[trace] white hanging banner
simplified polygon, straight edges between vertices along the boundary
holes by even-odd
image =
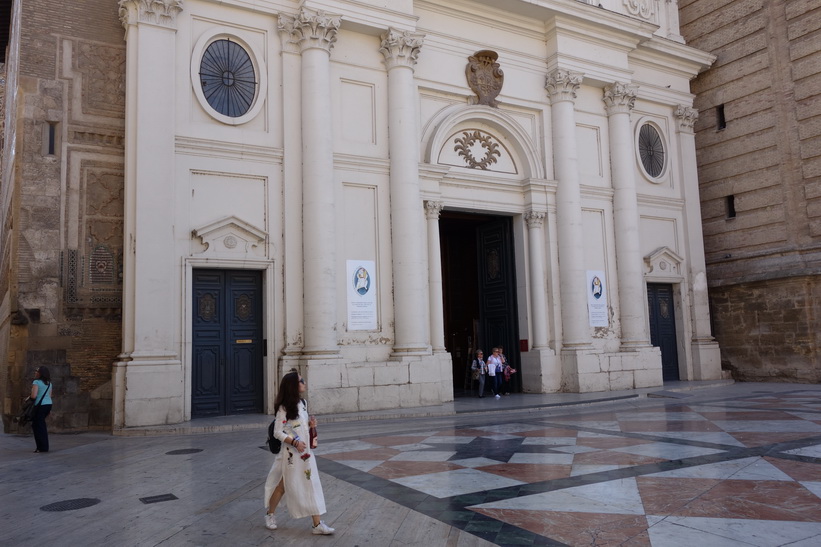
[[[377,316],[376,295],[375,262],[364,260],[346,260],[346,266],[347,274],[346,279],[348,304],[347,309],[347,331],[368,330],[377,330]]]
[[[606,288],[606,279],[603,271],[587,270],[587,295],[588,305],[589,325],[593,327],[605,327],[609,326]]]

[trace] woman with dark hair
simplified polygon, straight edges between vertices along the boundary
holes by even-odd
[[[282,442],[282,447],[275,459],[266,481],[264,498],[266,507],[265,524],[268,529],[275,530],[277,526],[274,513],[280,500],[285,497],[288,512],[291,517],[298,518],[311,516],[313,522],[312,533],[318,535],[330,535],[335,531],[320,520],[320,515],[326,512],[324,496],[310,442],[310,428],[315,427],[315,420],[308,415],[305,401],[301,398],[306,389],[305,381],[296,370],[283,375],[274,405],[275,413],[274,437]]]
[[[30,399],[34,401],[35,406],[32,418],[32,430],[34,435],[36,446],[35,453],[45,452],[49,452],[49,445],[47,429],[45,420],[52,408],[52,385],[50,379],[50,373],[47,367],[41,366],[35,370],[33,382],[30,395]]]

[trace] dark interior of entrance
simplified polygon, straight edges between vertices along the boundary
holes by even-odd
[[[484,351],[485,358],[489,357],[493,346],[504,346],[506,355],[514,368],[521,372],[519,354],[512,227],[512,219],[507,217],[443,211],[439,222],[442,254],[445,344],[452,357],[454,396],[476,395],[476,384],[470,381],[470,364],[477,347]],[[511,392],[521,392],[521,373],[511,376]]]

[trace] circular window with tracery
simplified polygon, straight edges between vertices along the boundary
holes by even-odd
[[[665,149],[662,137],[654,125],[646,123],[641,126],[638,136],[638,153],[643,169],[648,176],[655,179],[659,178],[664,172],[666,158]]]
[[[247,51],[238,43],[229,39],[218,39],[209,44],[203,53],[200,64],[199,77],[204,97],[208,104],[220,114],[233,118],[238,118],[249,112],[256,96],[258,82],[253,61]]]

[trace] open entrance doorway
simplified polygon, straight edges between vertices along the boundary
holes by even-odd
[[[445,344],[453,359],[452,365],[454,396],[468,396],[475,388],[470,379],[470,366],[477,348],[482,349],[486,358],[490,356],[492,347],[503,346],[505,354],[518,373],[511,376],[510,392],[521,392],[521,364],[519,350],[514,245],[511,217],[443,211],[439,221],[441,250],[442,254]]]

